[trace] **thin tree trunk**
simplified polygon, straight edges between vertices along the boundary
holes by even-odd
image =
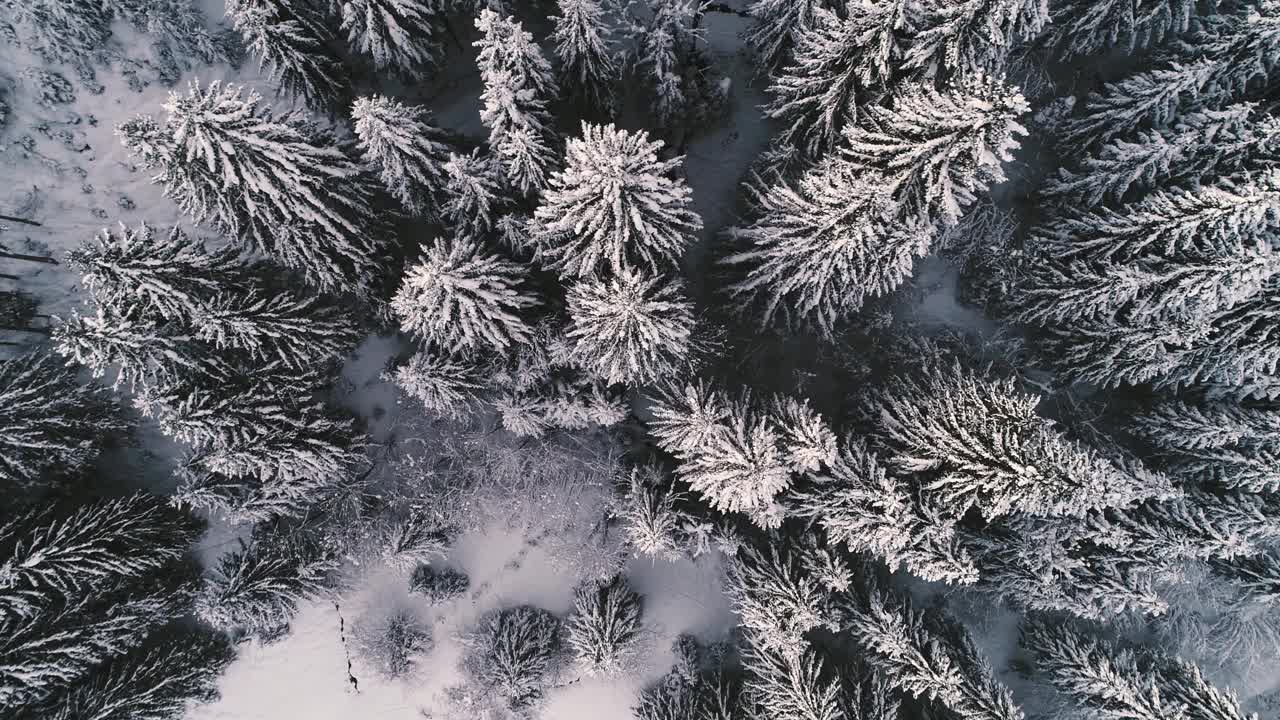
[[[11,253],[6,251],[0,250],[0,258],[8,258],[56,265],[59,263],[54,259],[40,256]]]
[[[0,215],[0,220],[6,220],[25,224],[38,227],[42,225],[40,222],[30,220],[6,215]]]

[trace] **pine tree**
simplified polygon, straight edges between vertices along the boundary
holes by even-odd
[[[45,58],[54,61],[86,62],[105,47],[111,34],[112,14],[108,6],[101,4],[66,3],[59,0],[3,0],[0,4],[14,28],[15,35]]]
[[[1274,491],[1280,484],[1276,471],[1280,445],[1275,439],[1280,429],[1280,412],[1270,407],[1251,407],[1224,400],[1195,405],[1177,400],[1168,400],[1133,418],[1134,429],[1160,451],[1170,470],[1190,482],[1209,480],[1257,492]]]
[[[1049,21],[1049,3],[1044,0],[964,0],[957,2],[931,0],[925,3],[912,31],[910,45],[905,58],[905,67],[922,73],[928,77],[951,76],[971,76],[1003,70],[1010,50],[1020,42],[1035,38]]]
[[[49,354],[27,354],[0,362],[0,485],[7,488],[28,486],[39,483],[51,472],[75,473],[89,466],[96,458],[106,438],[126,432],[127,426],[116,404],[97,387],[79,383],[73,368],[58,362]]]
[[[0,654],[5,660],[0,667],[0,702],[7,710],[41,703],[54,694],[84,680],[99,665],[141,644],[149,632],[178,615],[166,590],[152,594],[137,593],[123,597],[118,593],[101,597],[47,598],[36,614],[0,615]]]
[[[509,171],[511,184],[526,196],[541,191],[546,183],[546,177],[553,161],[549,143],[553,122],[546,106],[557,91],[551,68],[530,34],[524,31],[520,23],[484,8],[474,23],[485,36],[473,44],[479,49],[477,60],[485,89],[481,96],[482,104],[481,119],[490,130],[489,143]]]
[[[330,363],[347,354],[360,338],[348,312],[315,296],[301,296],[283,291],[250,287],[238,291],[225,290],[212,296],[194,318],[195,337],[216,349],[239,351],[256,363],[268,364],[277,362],[288,368],[302,370]]]
[[[623,535],[638,557],[642,555],[655,560],[659,558],[671,561],[678,560],[684,556],[682,530],[687,520],[686,515],[676,507],[676,503],[684,497],[670,484],[664,482],[660,470],[652,465],[641,468],[632,468],[630,475],[630,485],[620,507],[614,511],[621,521]]]
[[[430,350],[422,350],[411,357],[409,361],[383,376],[407,395],[419,401],[429,410],[449,418],[460,419],[466,416],[480,398],[480,393],[484,388],[481,368],[465,361]]]
[[[457,529],[433,520],[420,512],[410,512],[407,516],[390,520],[382,527],[380,540],[381,558],[387,565],[400,569],[406,569],[444,557],[457,535]]]
[[[743,660],[749,672],[743,691],[760,707],[767,709],[768,717],[780,720],[839,720],[845,716],[841,703],[842,697],[839,679],[833,677],[819,654],[809,648],[794,656],[760,645],[749,637]]]
[[[261,66],[270,68],[272,78],[284,92],[305,102],[308,107],[317,110],[329,110],[349,93],[350,81],[339,59],[330,48],[335,36],[322,13],[304,3],[287,3],[280,0],[227,0],[227,12],[235,29],[243,38],[247,49],[257,57]]]
[[[1206,59],[1183,64],[1175,62],[1163,67],[1130,76],[1106,85],[1101,92],[1091,93],[1085,104],[1086,112],[1063,122],[1056,130],[1058,146],[1076,151],[1100,145],[1131,131],[1147,125],[1164,126],[1208,85],[1216,68],[1215,61]]]
[[[198,221],[212,219],[222,230],[287,267],[302,270],[320,289],[345,290],[352,288],[352,277],[361,278],[372,271],[379,243],[372,204],[375,198],[374,179],[326,135],[294,113],[280,117],[260,105],[260,96],[237,87],[214,82],[202,88],[194,83],[185,96],[172,94],[166,108],[170,116],[158,131],[159,143],[142,147],[134,131],[125,131],[127,143],[145,155],[149,146],[164,170],[161,177],[169,194]]]
[[[48,510],[26,512],[0,525],[0,547],[5,549],[0,561],[0,615],[29,616],[39,615],[44,599],[53,594],[71,598],[83,596],[110,584],[145,576],[181,559],[200,532],[195,522],[167,508],[160,498],[139,493],[121,498],[87,504],[64,516]]]
[[[831,592],[803,570],[801,562],[792,552],[770,543],[766,551],[747,546],[740,551],[730,569],[728,593],[754,648],[764,653],[775,653],[790,661],[798,660],[808,647],[804,634],[818,628],[835,629]]]
[[[784,150],[795,147],[807,160],[817,161],[836,148],[842,129],[857,118],[864,94],[874,95],[887,86],[904,50],[895,31],[907,22],[910,10],[905,0],[872,4],[850,1],[845,3],[842,15],[820,6],[804,12],[813,16],[797,33],[792,59],[772,74],[769,90],[773,98],[764,108],[765,115],[783,122],[783,129],[772,142]],[[807,2],[764,0],[753,7],[800,9],[808,6]],[[767,26],[781,39],[784,26],[761,24],[761,33]]]
[[[830,161],[806,172],[796,181],[780,179],[768,184],[756,177],[748,189],[756,218],[746,225],[730,228],[726,233],[738,246],[720,262],[745,269],[745,277],[728,287],[732,299],[759,304],[762,325],[781,319],[790,325],[811,328],[825,337],[832,337],[838,325],[868,299],[895,289],[909,274],[915,257],[928,253],[934,233],[934,225],[909,217],[895,218],[900,212],[888,192],[888,182],[873,172],[856,171],[846,163]]]
[[[696,0],[649,0],[651,16],[647,26],[634,28],[638,43],[634,64],[648,81],[654,100],[654,109],[659,125],[664,128],[673,128],[684,120],[694,100],[686,78],[697,44],[701,38],[696,21],[700,10]]]
[[[1199,720],[1257,720],[1257,715],[1245,715],[1234,692],[1219,690],[1204,679],[1199,668],[1180,659],[1160,657],[1142,667],[1132,652],[1117,649],[1110,643],[1087,637],[1065,625],[1049,625],[1036,623],[1023,626],[1022,645],[1035,653],[1037,669],[1059,690],[1100,718],[1154,720],[1172,717],[1184,717]]]
[[[943,519],[938,512],[913,500],[906,485],[888,474],[878,460],[861,441],[851,438],[843,443],[838,456],[828,464],[827,472],[809,476],[809,482],[790,493],[787,499],[788,514],[816,521],[824,530],[830,542],[844,544],[850,551],[867,553],[883,559],[892,569],[901,564],[914,574],[926,580],[968,584],[977,581],[978,572],[969,554],[960,544],[954,529],[954,520]]]
[[[867,106],[865,122],[846,127],[842,155],[859,170],[875,169],[881,175],[904,212],[954,224],[981,191],[1005,180],[1001,162],[1008,162],[1019,145],[1017,137],[1028,132],[1017,120],[1030,109],[1026,101],[1018,91],[1002,81],[979,76],[957,80],[941,91],[915,83],[894,94],[890,107]]]
[[[583,137],[570,140],[566,148],[565,171],[554,173],[542,203],[535,212],[534,236],[545,258],[565,277],[586,277],[606,267],[616,274],[630,268],[665,269],[678,262],[683,251],[702,228],[701,220],[691,207],[691,190],[683,180],[671,176],[683,159],[658,160],[663,142],[650,140],[647,133],[622,131],[611,125],[582,124]]]
[[[606,117],[611,117],[616,110],[615,85],[619,79],[619,69],[613,55],[611,30],[604,17],[605,7],[597,0],[557,0],[559,15],[553,17],[556,23],[553,35],[557,54],[561,62],[559,85],[574,95],[583,106]]]
[[[73,314],[56,327],[53,333],[54,348],[57,353],[87,367],[95,377],[102,378],[110,369],[116,372],[114,388],[126,383],[132,388],[144,387],[153,383],[173,382],[184,375],[215,378],[223,375],[225,369],[216,358],[198,357],[200,350],[189,335],[179,334],[174,328],[109,312],[100,306],[94,315]]]
[[[352,108],[352,119],[366,161],[381,168],[381,182],[410,213],[433,216],[444,198],[448,177],[444,167],[450,156],[450,148],[441,131],[429,123],[430,112],[421,106],[408,106],[381,95],[358,98]]]
[[[744,39],[756,51],[758,70],[761,74],[771,73],[781,65],[801,37],[810,29],[822,23],[817,17],[824,8],[811,0],[757,0],[748,7],[747,12],[754,20],[752,27],[744,34]]]
[[[420,0],[342,0],[341,5],[342,30],[346,32],[352,49],[371,57],[377,70],[392,69],[410,79],[421,80],[427,69],[434,65],[442,51],[436,36],[436,7],[431,3]]]
[[[567,301],[571,324],[567,337],[574,343],[572,352],[578,363],[593,374],[611,383],[645,384],[675,374],[688,360],[689,345],[694,323],[691,303],[685,299],[681,282],[624,269],[619,276],[610,280],[588,279],[570,287]]]
[[[480,238],[487,236],[497,223],[495,216],[504,199],[497,160],[489,156],[481,156],[478,150],[473,150],[471,154],[464,156],[451,153],[443,167],[446,178],[446,198],[441,213],[457,235]]]
[[[282,537],[259,536],[220,557],[215,568],[207,577],[195,601],[195,610],[199,618],[220,631],[249,635],[270,634],[286,627],[300,603],[325,592],[328,577],[337,563],[316,553],[315,549]]]
[[[824,418],[810,407],[807,400],[798,400],[791,397],[776,395],[769,404],[770,419],[781,436],[781,444],[793,473],[815,472],[836,461],[838,449],[836,437]]]
[[[537,304],[537,300],[525,287],[527,270],[522,266],[487,253],[474,239],[461,237],[451,241],[436,239],[426,248],[422,257],[409,271],[391,303],[403,329],[439,346],[447,352],[457,352],[468,348],[487,347],[501,352],[525,341],[532,331],[531,326],[516,313]]]
[[[775,498],[791,485],[792,479],[779,434],[768,420],[740,402],[730,406],[728,419],[718,432],[709,435],[702,446],[682,457],[678,470],[681,477],[714,508],[723,512],[744,512],[758,525],[768,528],[780,526],[782,509]]]
[[[70,720],[124,718],[131,720],[169,720],[183,715],[193,701],[210,702],[218,697],[217,682],[219,676],[235,658],[235,650],[224,636],[201,633],[158,643],[149,643],[107,664],[52,703],[51,708],[43,717],[49,720]]]
[[[889,449],[889,463],[907,472],[939,471],[937,476],[923,483],[924,494],[957,518],[974,506],[989,520],[1014,511],[1043,516],[1082,515],[1092,508],[1124,506],[1172,491],[1166,478],[1156,475],[1135,475],[1122,469],[1089,448],[1061,434],[1034,411],[1041,398],[1018,391],[1012,378],[985,378],[958,365],[931,365],[920,380],[897,378],[869,402],[868,414],[879,419],[879,433]]]
[[[1156,45],[1170,37],[1186,31],[1197,13],[1195,0],[1069,0],[1054,7],[1045,43],[1064,59],[1085,55],[1096,54],[1113,47],[1130,53]]]
[[[176,226],[166,234],[159,234],[145,223],[133,229],[122,225],[117,233],[105,228],[91,241],[68,253],[68,264],[81,273],[81,282],[91,293],[94,303],[121,314],[140,313],[146,316],[187,323],[205,309],[208,296],[240,278],[244,263],[234,248],[229,247],[207,250],[203,241],[189,236]]]
[[[574,608],[565,624],[565,642],[587,674],[609,676],[621,673],[628,669],[637,649],[636,645],[639,638],[642,609],[641,597],[631,589],[622,575],[614,575],[611,579],[598,581],[588,580],[575,589]]]
[[[502,698],[510,709],[519,710],[531,706],[543,697],[549,673],[554,669],[562,644],[560,621],[548,611],[527,605],[523,605],[494,612],[482,618],[469,641],[469,655],[464,661],[464,667],[484,688]]]
[[[979,655],[967,633],[947,619],[927,616],[909,605],[904,598],[889,598],[873,587],[865,599],[844,605],[845,627],[868,653],[867,662],[882,671],[891,685],[912,696],[929,698],[960,716],[974,720],[1021,720],[1023,713],[1014,703],[1010,692],[994,676],[990,667]]]
[[[682,385],[671,381],[659,386],[651,402],[650,411],[653,417],[648,424],[650,433],[655,436],[663,449],[678,455],[691,454],[710,444],[723,432],[729,421],[731,408],[728,399],[723,392],[710,386],[701,379]]]

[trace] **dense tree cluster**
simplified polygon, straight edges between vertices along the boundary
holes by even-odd
[[[137,65],[112,38],[127,23],[144,35],[167,86],[192,69],[187,88],[115,127],[133,165],[197,228],[108,227],[66,255],[85,302],[43,328],[28,293],[5,290],[0,325],[48,337],[52,350],[0,358],[0,712],[24,718],[174,718],[206,699],[238,643],[279,640],[306,603],[332,603],[352,668],[408,683],[435,649],[429,620],[493,589],[449,549],[483,512],[467,484],[489,473],[540,501],[589,474],[599,481],[564,504],[591,508],[591,566],[573,567],[571,609],[561,617],[532,605],[489,604],[461,634],[460,682],[442,695],[459,717],[529,716],[575,673],[612,680],[636,667],[654,633],[649,577],[620,575],[626,553],[721,578],[738,626],[722,643],[676,638],[671,671],[635,698],[637,720],[896,720],[907,717],[1021,720],[1076,705],[1094,717],[1136,720],[1249,720],[1251,673],[1274,657],[1280,630],[1280,228],[1280,0],[753,0],[744,7],[684,0],[433,3],[426,0],[227,0],[225,23],[241,47],[178,0],[0,0],[0,39],[50,66],[23,68],[21,101],[42,105],[33,130],[53,138],[48,109],[75,100],[73,76],[95,92],[94,67]],[[129,430],[142,424],[182,447],[164,498],[112,470],[136,459]],[[237,61],[243,49],[282,95],[274,101],[202,70]],[[342,617],[349,589],[385,570],[404,597]],[[559,446],[609,450],[537,487],[529,467]],[[198,570],[191,551],[202,529],[191,513],[243,527]],[[395,387],[396,414],[365,402],[375,377]],[[726,52],[725,18],[744,15],[746,53]],[[744,175],[718,154],[761,151]],[[754,63],[754,89],[735,88],[739,61]],[[1021,630],[1019,649],[997,635],[996,624]],[[727,172],[741,202],[714,194]],[[0,259],[41,261],[2,245]],[[34,158],[32,134],[13,143]]]

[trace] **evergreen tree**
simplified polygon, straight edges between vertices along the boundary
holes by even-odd
[[[1211,566],[1216,574],[1229,580],[1245,597],[1273,606],[1280,602],[1280,554],[1272,551],[1254,556],[1211,561]]]
[[[1087,637],[1063,624],[1049,625],[1034,623],[1023,627],[1022,642],[1036,656],[1036,667],[1055,687],[1100,718],[1151,720],[1180,717],[1198,720],[1257,720],[1257,715],[1245,715],[1234,692],[1220,690],[1207,682],[1197,666],[1176,658],[1157,658],[1152,662],[1140,664],[1132,652],[1117,649],[1109,643]]]
[[[867,553],[883,559],[892,569],[901,564],[914,574],[926,580],[967,584],[977,581],[978,572],[968,552],[960,545],[953,519],[945,519],[938,510],[916,503],[904,483],[889,475],[861,441],[851,438],[844,442],[837,457],[828,464],[827,472],[809,476],[809,483],[794,490],[788,497],[788,514],[817,521],[831,543],[843,543],[850,551]]]
[[[739,402],[730,406],[728,418],[718,431],[706,437],[704,445],[682,457],[678,468],[680,476],[696,492],[702,495],[712,507],[723,512],[744,512],[758,525],[768,528],[780,526],[782,509],[775,497],[790,486],[792,479],[778,433],[768,419],[751,410],[746,404]]]
[[[554,17],[556,25],[553,35],[556,52],[561,62],[559,85],[574,95],[583,106],[606,117],[612,117],[616,109],[615,86],[619,79],[620,72],[613,55],[611,31],[604,14],[606,10],[599,0],[557,0],[559,15]]]
[[[1078,56],[1096,54],[1113,47],[1130,53],[1156,45],[1187,30],[1197,13],[1195,0],[1068,0],[1052,7],[1052,19],[1045,41],[1061,58],[1068,59]]]
[[[481,96],[482,104],[481,119],[490,130],[489,143],[508,170],[510,183],[523,194],[535,194],[544,188],[553,159],[549,143],[552,133],[552,119],[546,106],[557,91],[552,69],[529,33],[523,30],[522,24],[484,8],[474,23],[485,36],[473,44],[479,49],[477,61],[485,88]]]
[[[871,4],[852,1],[845,2],[841,14],[820,6],[808,9],[809,2],[763,0],[752,7],[779,12],[802,12],[813,17],[795,32],[796,44],[791,60],[772,74],[769,90],[774,97],[764,108],[765,114],[782,122],[784,127],[772,143],[784,150],[795,147],[807,160],[817,161],[834,150],[844,127],[857,119],[860,105],[866,102],[861,95],[882,92],[901,59],[902,47],[896,31],[908,21],[909,4],[904,0]],[[776,42],[784,37],[785,25],[762,25],[760,34],[768,27]]]
[[[466,574],[451,568],[443,568],[438,570],[429,565],[420,565],[413,573],[410,580],[409,592],[425,596],[428,602],[434,605],[448,602],[463,595],[470,587],[470,579]]]
[[[57,700],[43,717],[53,720],[69,720],[127,718],[131,720],[170,720],[186,713],[192,701],[210,702],[218,697],[217,682],[219,676],[235,658],[235,650],[224,636],[202,633],[194,636],[177,638],[161,643],[149,643],[107,664]]]
[[[48,597],[54,594],[72,598],[90,594],[96,588],[145,576],[180,560],[200,532],[195,522],[167,508],[160,498],[139,493],[130,496],[87,504],[65,515],[46,510],[26,512],[0,525],[0,547],[5,551],[0,563],[0,615],[31,616],[39,614]]]
[[[683,180],[670,176],[682,163],[681,157],[664,161],[657,159],[664,143],[650,140],[647,133],[622,131],[611,125],[600,126],[583,123],[583,137],[570,140],[566,148],[565,171],[554,173],[542,203],[535,213],[534,235],[544,257],[565,277],[586,277],[606,267],[616,274],[636,266],[659,270],[677,263],[685,248],[702,228],[702,221],[691,208],[691,190]]]
[[[525,288],[527,271],[523,266],[489,254],[473,239],[461,237],[451,241],[436,239],[428,246],[419,262],[410,269],[391,303],[403,329],[439,346],[447,352],[458,352],[466,348],[487,347],[501,352],[528,339],[532,329],[517,313],[538,303],[537,299]]]
[[[541,699],[546,689],[547,677],[555,667],[562,643],[560,621],[546,610],[524,605],[493,612],[483,618],[469,640],[469,654],[462,665],[481,686],[503,699],[509,708],[516,710],[527,708]]]
[[[182,334],[171,327],[115,313],[99,307],[94,315],[74,314],[56,327],[53,333],[54,348],[57,353],[87,367],[95,377],[103,377],[110,370],[116,371],[115,388],[125,383],[135,388],[155,383],[173,382],[184,376],[216,378],[224,374],[225,368],[217,359],[197,356],[200,351],[189,335]]]
[[[44,58],[54,62],[87,62],[105,47],[111,34],[112,13],[109,5],[98,3],[70,3],[59,0],[3,0],[0,4],[7,19],[11,21],[15,36]]]
[[[708,445],[723,432],[730,418],[730,403],[724,393],[699,379],[683,385],[671,381],[659,386],[651,400],[649,430],[663,449],[677,455],[691,454]]]
[[[97,387],[79,383],[74,369],[56,361],[51,354],[27,354],[0,362],[0,485],[7,488],[28,486],[39,483],[52,471],[74,473],[87,467],[95,460],[106,438],[124,432],[127,426],[115,403]]]
[[[743,659],[750,672],[743,690],[758,706],[767,710],[768,717],[780,720],[839,720],[846,716],[840,703],[843,699],[839,679],[833,677],[819,654],[809,648],[794,656],[758,644],[749,638]]]
[[[166,234],[159,234],[145,223],[133,229],[122,225],[117,233],[105,228],[91,241],[68,253],[68,264],[81,273],[81,282],[90,292],[95,303],[121,314],[137,313],[166,320],[188,322],[205,308],[208,296],[238,279],[242,272],[243,262],[234,248],[224,247],[211,251],[206,249],[203,241],[189,236],[176,226]]]
[[[1134,429],[1160,451],[1170,470],[1190,482],[1209,480],[1228,486],[1259,492],[1274,492],[1280,484],[1276,470],[1280,461],[1280,444],[1275,433],[1280,432],[1280,412],[1269,406],[1246,406],[1224,400],[1195,405],[1177,400],[1168,400],[1133,418]]]
[[[928,77],[951,76],[971,76],[1003,70],[1010,50],[1019,43],[1036,37],[1049,20],[1049,3],[1044,0],[963,0],[959,2],[931,0],[925,2],[913,29],[910,45],[905,58],[905,67],[920,72]]]
[[[484,387],[481,369],[468,362],[430,350],[422,350],[411,357],[409,361],[384,376],[407,395],[419,401],[429,410],[449,418],[460,419],[466,416],[479,400]]]
[[[166,108],[170,114],[165,124],[151,131],[139,125],[121,129],[127,145],[164,170],[158,178],[172,197],[199,222],[211,218],[222,230],[283,265],[304,271],[309,281],[326,290],[346,290],[352,287],[351,277],[362,278],[372,271],[379,242],[372,204],[375,198],[374,179],[325,134],[295,113],[280,117],[261,106],[258,94],[215,82],[203,87],[193,84],[185,96],[172,94]]]
[[[441,213],[457,235],[480,238],[487,236],[497,223],[496,212],[503,203],[502,184],[497,161],[490,156],[481,156],[478,150],[473,150],[471,154],[464,156],[451,153],[443,167],[446,178],[446,198]]]
[[[239,548],[220,557],[214,570],[207,576],[195,602],[196,615],[215,628],[224,632],[248,635],[272,634],[287,626],[299,603],[324,592],[328,577],[337,564],[318,554],[314,549],[282,537],[261,535],[248,542],[241,541]]]
[[[641,598],[620,574],[606,580],[585,582],[575,589],[574,608],[565,624],[565,643],[588,675],[615,675],[627,670],[637,650],[636,644],[639,638],[642,607]]]
[[[682,283],[625,269],[612,280],[588,279],[570,287],[567,301],[571,324],[568,334],[576,362],[593,374],[611,383],[644,384],[670,376],[686,364],[694,321],[691,304],[684,297]]]
[[[282,291],[250,287],[239,291],[225,290],[213,295],[193,320],[197,338],[218,350],[237,350],[257,363],[268,364],[277,362],[288,368],[302,370],[332,362],[348,353],[360,338],[347,310],[325,302],[315,295],[305,297]]]
[[[651,14],[647,26],[634,28],[638,44],[634,61],[635,65],[647,80],[654,99],[654,109],[659,125],[664,128],[673,128],[684,120],[696,98],[688,81],[692,59],[701,36],[697,26],[699,6],[696,0],[649,0]]]
[[[913,696],[930,698],[957,715],[974,720],[1021,720],[1023,713],[1013,701],[1011,693],[995,678],[990,666],[981,658],[965,630],[942,618],[930,617],[911,607],[904,598],[891,598],[874,588],[855,604],[844,604],[845,626],[869,654],[866,661],[883,672],[890,684]]]
[[[341,5],[342,30],[346,32],[352,49],[371,57],[377,70],[392,69],[411,79],[421,79],[425,74],[426,69],[434,65],[442,50],[436,37],[436,7],[431,3],[420,0],[342,0]]]
[[[926,369],[921,380],[898,378],[870,401],[867,413],[879,419],[880,434],[889,451],[889,462],[907,472],[938,471],[922,485],[925,495],[957,518],[974,506],[989,520],[1014,511],[1039,516],[1081,515],[1093,508],[1122,506],[1171,492],[1168,480],[1158,475],[1128,473],[1089,448],[1064,436],[1034,411],[1041,398],[1019,392],[1012,378],[984,378],[955,364],[948,367],[935,364]]]
[[[352,119],[366,161],[381,168],[381,182],[410,213],[433,216],[444,198],[448,177],[443,165],[450,159],[449,145],[440,130],[429,123],[430,112],[421,106],[408,106],[381,95],[358,98],[352,107]]]
[[[282,91],[305,102],[308,107],[318,110],[329,110],[349,93],[350,81],[339,59],[330,48],[335,37],[320,9],[307,3],[289,3],[282,0],[227,0],[226,9],[236,31],[241,35],[248,50],[257,56],[261,66],[270,68],[272,78]]]
[[[925,85],[912,84],[892,96],[891,107],[867,106],[865,122],[846,127],[843,157],[861,171],[874,169],[888,185],[902,212],[955,224],[980,191],[1005,180],[1001,162],[1008,162],[1019,145],[1017,137],[1028,132],[1017,121],[1030,108],[1020,93],[1002,81],[981,76],[957,80],[941,91]]]
[[[781,437],[781,443],[792,471],[797,473],[815,472],[836,461],[838,450],[836,437],[824,418],[811,408],[806,400],[800,400],[790,397],[778,395],[769,404],[770,418]]]
[[[747,11],[754,21],[752,27],[744,34],[744,38],[755,50],[759,67],[758,72],[771,73],[780,66],[797,43],[797,38],[821,22],[814,17],[821,13],[823,7],[811,0],[757,0],[748,7]]]
[[[771,543],[766,551],[747,546],[739,552],[730,570],[728,593],[754,648],[765,653],[776,653],[790,662],[798,660],[809,646],[804,634],[817,628],[836,629],[830,591],[804,570],[800,561],[792,552]]]
[[[652,465],[641,468],[632,468],[630,475],[630,486],[620,506],[615,512],[622,522],[622,531],[627,542],[639,556],[675,561],[683,557],[682,530],[688,517],[675,506],[682,497],[671,484],[664,482],[660,470]]]
[[[739,245],[720,262],[745,269],[745,277],[728,287],[735,301],[759,303],[762,325],[781,318],[789,325],[810,328],[830,338],[841,321],[860,308],[866,300],[896,288],[909,274],[915,257],[928,253],[935,227],[912,217],[895,218],[899,211],[883,179],[874,172],[856,171],[847,162],[827,161],[793,181],[780,179],[768,184],[756,177],[748,189],[755,217],[749,224],[728,229],[727,236]]]

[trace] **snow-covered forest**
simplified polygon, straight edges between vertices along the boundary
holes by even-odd
[[[0,720],[1280,720],[1280,0],[0,0]]]

